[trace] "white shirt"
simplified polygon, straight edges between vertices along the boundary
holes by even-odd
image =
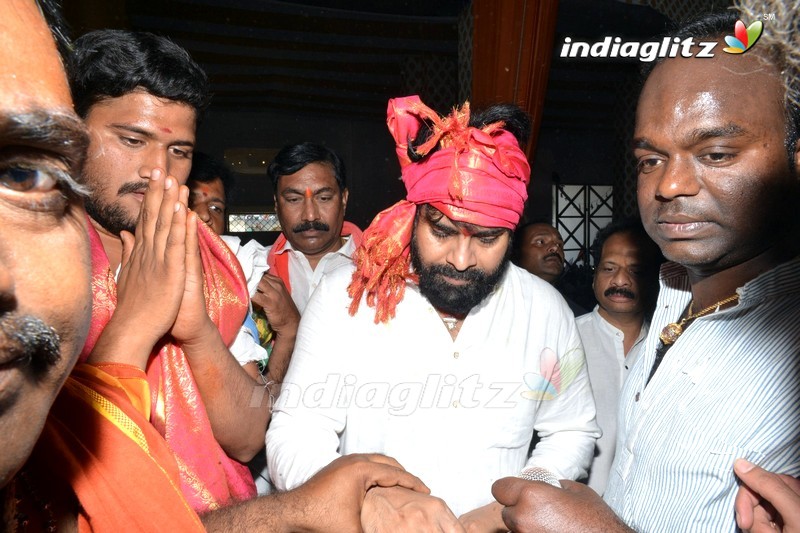
[[[392,456],[431,488],[433,495],[443,498],[457,516],[493,501],[489,488],[496,479],[518,473],[524,466],[542,466],[562,478],[576,479],[586,472],[599,431],[581,344],[572,314],[560,294],[547,283],[512,264],[494,292],[468,314],[455,341],[429,302],[410,283],[390,323],[375,325],[374,310],[363,301],[355,317],[348,315],[350,300],[346,290],[354,268],[340,268],[327,275],[314,294],[302,318],[292,361],[267,435],[267,455],[271,478],[279,489],[296,487],[341,454],[372,452]],[[558,359],[561,381],[540,376]],[[529,458],[528,452],[535,429],[542,438]]]
[[[654,362],[659,333],[666,324],[677,321],[692,298],[685,268],[670,262],[662,268],[658,304],[644,349],[625,382],[621,396],[616,455],[604,497],[619,516],[636,531],[737,531],[734,515],[734,499],[739,485],[733,472],[733,461],[740,456],[769,470],[796,476],[800,473],[800,279],[800,257],[764,273],[737,290],[740,296],[738,305],[695,319],[668,351],[649,384],[645,385]]]
[[[615,450],[617,417],[620,392],[625,379],[643,347],[649,324],[644,323],[627,356],[624,351],[624,333],[602,317],[599,312],[599,306],[595,306],[593,311],[577,318],[576,323],[584,347],[590,380],[595,400],[597,415],[597,421],[603,435],[597,440],[594,459],[589,472],[588,485],[601,495],[605,489]]]
[[[343,264],[350,264],[356,245],[351,236],[343,237],[344,243],[337,251],[325,254],[318,263],[316,268],[312,269],[308,260],[304,254],[293,249],[288,239],[282,250],[289,255],[288,264],[292,298],[300,313],[302,314],[313,292],[325,274],[337,268]],[[273,246],[264,246],[254,239],[241,246],[239,237],[223,236],[224,240],[235,253],[244,271],[251,297],[255,294],[259,282],[264,272],[268,271],[267,256]]]

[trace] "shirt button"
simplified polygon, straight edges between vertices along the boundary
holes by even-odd
[[[459,352],[454,352],[453,355],[454,358],[457,359],[459,358],[460,354]]]
[[[457,408],[459,406],[459,402],[458,401],[454,401],[453,403],[453,407]]]
[[[640,394],[638,391],[635,396],[635,401],[638,402],[640,398]]]

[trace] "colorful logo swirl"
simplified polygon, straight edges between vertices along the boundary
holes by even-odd
[[[734,30],[734,36],[725,36],[725,41],[730,46],[723,48],[723,51],[732,54],[742,54],[751,48],[761,36],[763,29],[763,24],[760,20],[752,23],[746,29],[744,24],[741,20],[737,20]]]

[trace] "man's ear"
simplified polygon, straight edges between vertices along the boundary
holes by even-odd
[[[342,210],[346,212],[346,207],[349,196],[349,191],[346,187],[342,192],[341,194],[342,198]]]

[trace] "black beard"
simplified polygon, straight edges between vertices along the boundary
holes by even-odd
[[[464,316],[491,294],[508,267],[511,247],[509,246],[503,260],[494,271],[489,272],[476,268],[471,268],[465,271],[459,271],[448,264],[425,265],[421,260],[416,241],[414,236],[411,243],[411,259],[414,270],[418,276],[420,293],[438,310],[456,316]],[[466,281],[465,285],[453,285],[443,279],[443,275],[453,279]]]
[[[130,220],[127,214],[121,207],[112,205],[104,205],[97,201],[91,195],[85,199],[85,208],[90,217],[102,226],[106,230],[115,235],[120,235],[123,230],[127,231],[131,233],[135,233],[137,219]]]

